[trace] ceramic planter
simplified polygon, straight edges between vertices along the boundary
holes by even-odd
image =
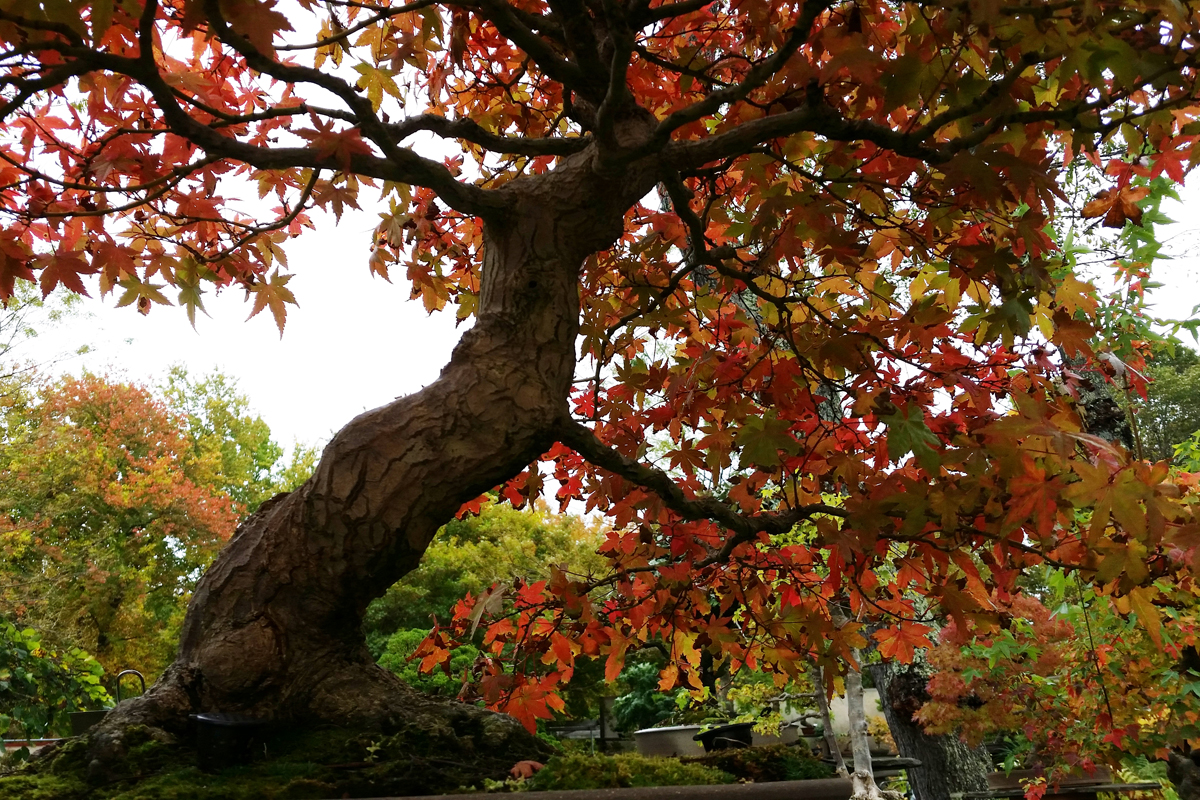
[[[800,729],[794,724],[789,724],[782,727],[778,735],[765,735],[754,732],[752,744],[758,746],[795,743],[800,737],[801,733]]]
[[[700,725],[684,725],[638,730],[634,734],[637,750],[641,755],[666,757],[685,756],[700,756],[705,752],[703,746],[692,738],[702,730]]]

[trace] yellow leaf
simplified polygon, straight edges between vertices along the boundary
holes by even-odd
[[[1139,587],[1129,592],[1129,599],[1132,610],[1155,644],[1161,648],[1163,643],[1161,633],[1162,625],[1160,613],[1152,602],[1151,591],[1156,595],[1158,591],[1144,587]]]

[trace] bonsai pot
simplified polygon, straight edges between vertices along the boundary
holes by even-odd
[[[698,724],[642,729],[634,733],[635,742],[638,753],[645,756],[660,756],[664,757],[685,756],[695,756],[703,754],[703,748],[693,737],[702,729]]]
[[[874,757],[885,757],[899,755],[895,750],[881,740],[877,739],[873,736],[868,736],[868,742],[870,755]]]
[[[753,739],[753,722],[745,722],[717,726],[697,734],[692,737],[702,743],[706,752],[747,747],[751,746]]]
[[[262,745],[267,724],[266,720],[235,714],[203,713],[190,715],[189,719],[193,723],[200,768],[207,770],[214,770],[249,763]]]
[[[754,732],[752,735],[752,744],[755,746],[760,746],[782,744],[794,744],[799,740],[801,733],[801,729],[794,724],[785,724],[780,729],[778,735],[765,735]]]

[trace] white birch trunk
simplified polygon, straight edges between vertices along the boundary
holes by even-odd
[[[810,680],[814,688],[814,696],[819,710],[825,743],[835,762],[835,770],[838,777],[849,778],[849,773],[837,742],[833,727],[828,700],[825,693],[825,686],[822,669],[816,665],[812,665],[809,670]]]

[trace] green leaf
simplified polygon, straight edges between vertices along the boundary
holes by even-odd
[[[887,444],[889,457],[894,461],[898,461],[910,451],[927,471],[936,471],[940,465],[940,457],[935,448],[940,446],[941,442],[926,425],[924,411],[914,405],[896,409],[892,414],[881,415],[880,419],[887,427]]]
[[[783,451],[789,456],[798,454],[801,445],[788,433],[790,422],[778,419],[774,411],[768,411],[761,417],[753,417],[745,419],[735,437],[735,442],[741,449],[741,458],[743,462],[756,464],[762,467],[770,467],[783,463],[778,452]]]

